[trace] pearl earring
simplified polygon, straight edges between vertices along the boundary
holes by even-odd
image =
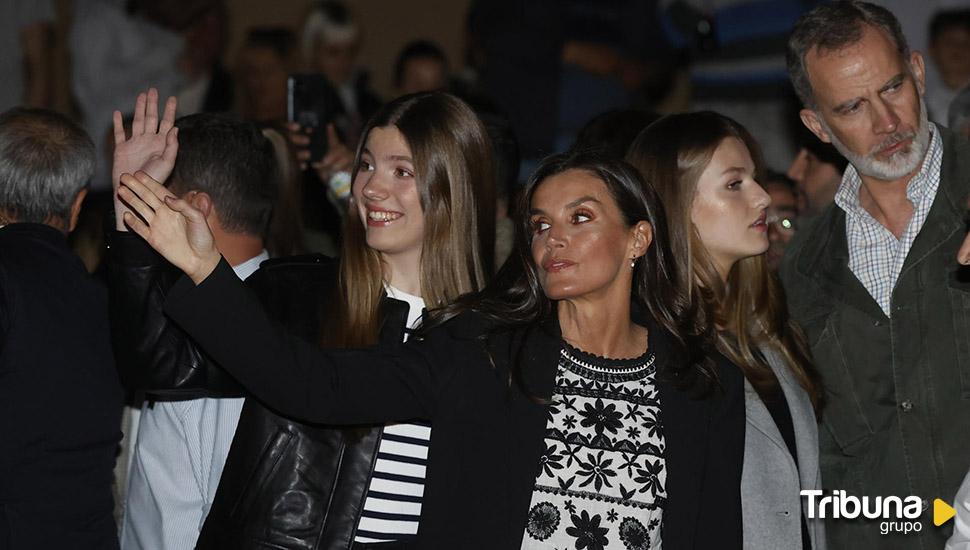
[[[634,269],[635,267],[635,262],[636,258],[631,258],[630,265],[631,269]]]

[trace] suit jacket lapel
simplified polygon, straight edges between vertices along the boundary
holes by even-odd
[[[960,196],[959,189],[965,188],[966,183],[960,180],[960,173],[966,174],[970,169],[968,158],[967,143],[959,144],[953,135],[944,129],[937,127],[941,134],[944,149],[938,189],[929,213],[907,256],[901,272],[900,277],[927,256],[949,240],[955,232],[966,230],[963,218],[967,211],[966,196]]]

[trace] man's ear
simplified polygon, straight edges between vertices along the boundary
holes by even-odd
[[[633,239],[631,245],[631,257],[638,258],[645,254],[653,240],[653,232],[651,224],[645,221],[639,221],[633,228]]]
[[[194,207],[202,212],[207,219],[209,219],[212,213],[213,207],[213,203],[211,198],[207,193],[199,191],[189,191],[184,198]]]
[[[68,233],[72,232],[76,227],[83,202],[88,192],[88,188],[82,188],[75,198],[71,206],[70,213],[70,217],[68,227]]]
[[[799,112],[801,120],[806,127],[823,142],[827,143],[831,143],[831,137],[824,129],[820,120],[817,112],[811,109],[806,109],[802,108]]]
[[[923,56],[918,52],[915,51],[911,53],[909,64],[913,77],[916,82],[917,88],[920,94],[925,94],[925,68]]]

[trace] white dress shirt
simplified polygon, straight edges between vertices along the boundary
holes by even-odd
[[[241,398],[223,399],[204,398],[175,402],[158,402],[143,408],[130,467],[127,500],[121,534],[121,548],[125,550],[189,550],[194,548],[217,489],[245,399]],[[238,278],[245,280],[270,256],[264,251],[259,255],[233,267]]]

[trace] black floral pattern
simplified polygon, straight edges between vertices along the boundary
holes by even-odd
[[[649,531],[641,522],[634,518],[626,516],[619,526],[619,536],[626,549],[631,550],[649,550],[651,543],[651,539]]]
[[[544,502],[534,505],[529,513],[527,523],[527,533],[536,540],[543,541],[549,538],[555,532],[559,525],[561,518],[559,510],[550,502]]]
[[[585,403],[584,410],[579,412],[583,419],[580,424],[585,427],[593,427],[598,435],[606,431],[612,433],[616,433],[618,428],[622,426],[621,420],[623,415],[616,410],[616,405],[612,403],[604,407],[602,399],[596,399],[594,404]]]
[[[604,527],[600,527],[601,516],[597,515],[590,517],[587,511],[583,510],[579,516],[575,514],[571,515],[571,520],[574,526],[566,528],[566,533],[576,539],[575,544],[575,549],[580,550],[586,549],[593,550],[602,550],[608,543],[607,534],[609,529]]]
[[[543,470],[548,476],[554,476],[553,470],[559,470],[564,467],[561,462],[564,455],[557,452],[557,445],[554,444],[550,446],[547,446],[546,451],[540,459],[540,463]]]
[[[637,469],[638,476],[633,480],[642,485],[638,492],[645,492],[650,491],[651,495],[656,497],[659,491],[662,491],[662,485],[659,477],[664,465],[662,461],[658,460],[652,463],[649,461],[646,462],[646,467],[641,469]]]
[[[617,475],[611,467],[613,459],[603,459],[604,451],[600,451],[595,457],[590,452],[587,456],[587,461],[580,463],[583,469],[578,472],[578,475],[587,479],[579,485],[585,487],[592,483],[598,492],[604,485],[611,488],[609,478]]]
[[[540,459],[531,508],[522,545],[522,549],[602,550],[624,546],[628,549],[648,548],[659,543],[661,518],[666,499],[665,486],[664,439],[659,419],[660,401],[654,378],[653,358],[648,356],[635,360],[603,360],[566,347],[561,355],[555,390],[548,411],[544,452]]]

